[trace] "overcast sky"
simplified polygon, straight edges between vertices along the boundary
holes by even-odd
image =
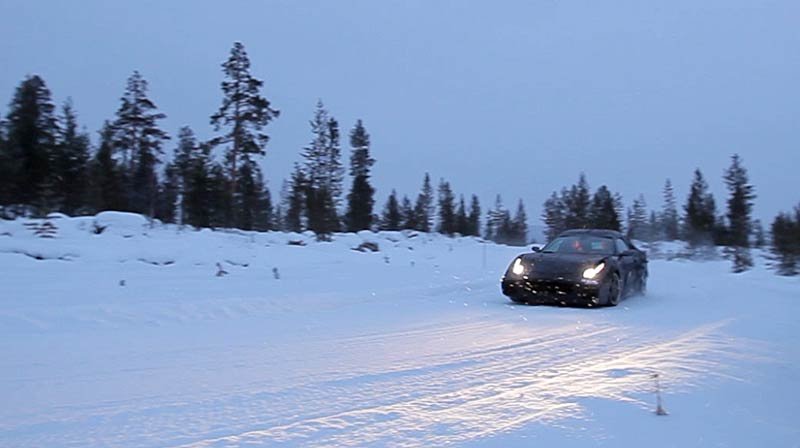
[[[721,175],[732,153],[741,154],[757,191],[756,216],[766,220],[800,202],[797,174],[800,164],[800,0],[555,1],[549,0],[475,2],[416,0],[378,1],[243,1],[155,0],[128,2],[101,0],[60,1],[0,0],[0,113],[5,114],[14,89],[27,74],[40,74],[60,104],[69,95],[94,139],[103,120],[113,118],[128,75],[138,69],[150,83],[151,97],[168,117],[161,125],[174,136],[181,125],[191,125],[201,137],[211,136],[208,118],[220,105],[221,62],[226,59],[233,41],[243,41],[252,62],[252,74],[265,81],[264,94],[282,114],[266,129],[272,138],[263,164],[274,194],[311,137],[308,122],[320,97],[346,133],[360,117],[371,134],[380,209],[389,189],[415,196],[425,171],[450,181],[457,193],[477,193],[487,206],[499,192],[511,208],[519,197],[525,200],[531,223],[538,224],[542,203],[552,191],[573,183],[583,170],[593,189],[604,183],[623,194],[627,204],[641,192],[650,206],[660,207],[663,181],[671,177],[682,205],[694,167],[703,169],[721,206],[725,204]]]

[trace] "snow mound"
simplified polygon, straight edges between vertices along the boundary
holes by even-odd
[[[138,214],[123,212],[106,211],[96,215],[93,222],[96,234],[107,232],[125,237],[129,237],[141,234],[145,232],[148,226],[148,220],[143,216]]]

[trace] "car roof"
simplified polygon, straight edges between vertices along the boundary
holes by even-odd
[[[573,229],[567,230],[557,236],[587,235],[610,238],[622,238],[623,236],[620,232],[612,230],[604,229]]]

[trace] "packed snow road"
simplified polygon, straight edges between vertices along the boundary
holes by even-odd
[[[26,240],[23,231],[9,225],[0,242],[3,293],[0,303],[0,396],[0,447],[112,446],[135,447],[310,446],[548,446],[754,446],[797,446],[800,433],[795,421],[800,410],[798,324],[800,281],[776,277],[762,267],[743,275],[729,275],[726,262],[653,261],[648,297],[632,297],[616,308],[582,309],[511,305],[499,292],[500,273],[519,249],[481,244],[475,240],[393,234],[339,236],[333,243],[286,244],[304,236],[272,234],[246,235],[149,230],[147,235],[71,233],[65,219],[59,241]],[[655,373],[660,380],[667,417],[655,417]],[[378,241],[381,252],[363,253],[350,250],[363,238]],[[215,277],[217,258],[229,275]],[[130,228],[128,219],[115,225]]]

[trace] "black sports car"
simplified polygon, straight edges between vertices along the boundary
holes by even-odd
[[[619,232],[608,230],[583,229],[565,231],[541,249],[534,247],[533,252],[516,257],[509,266],[501,282],[503,293],[516,303],[549,303],[565,305],[616,306],[623,297],[637,293],[645,294],[648,273],[646,253],[638,249]]]

